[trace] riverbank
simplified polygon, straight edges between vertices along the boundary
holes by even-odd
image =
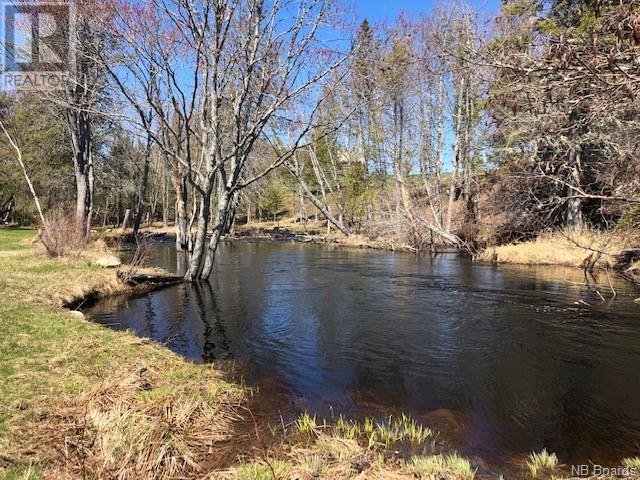
[[[96,253],[105,254],[103,247],[73,259],[48,259],[39,245],[30,243],[34,230],[0,230],[0,359],[0,478],[219,478],[243,480],[335,478],[377,478],[466,480],[498,477],[479,459],[468,460],[453,453],[434,430],[422,426],[404,416],[359,423],[340,418],[329,425],[309,415],[284,420],[278,415],[279,405],[263,404],[254,409],[256,396],[238,378],[232,364],[195,365],[155,343],[94,325],[61,307],[89,293],[103,295],[130,289],[118,280],[114,269],[100,269],[92,259]],[[556,465],[541,464],[535,469],[561,477],[563,470]],[[523,464],[519,474],[510,478],[531,478],[531,468]]]
[[[560,266],[593,270],[614,270],[628,280],[640,283],[640,232],[635,231],[613,232],[602,232],[589,230],[574,232],[566,232],[560,231],[542,235],[534,240],[485,248],[475,257],[477,261],[494,264],[537,265]],[[264,222],[247,226],[240,226],[227,238],[236,239],[271,241],[293,241],[307,243],[325,244],[346,247],[375,249],[393,251],[416,252],[415,248],[405,244],[398,244],[389,239],[372,239],[357,234],[346,236],[338,232],[323,233],[319,225],[307,228],[294,222]],[[437,251],[448,251],[453,249],[442,246]]]
[[[497,264],[543,265],[553,265],[595,270],[614,270],[621,274],[629,280],[638,282],[640,278],[640,232],[635,231],[613,232],[588,231],[568,232],[560,231],[542,235],[533,240],[524,242],[492,247],[486,249],[477,257],[479,261]]]
[[[211,365],[195,365],[156,345],[126,333],[117,333],[91,323],[61,307],[88,295],[104,295],[125,291],[131,288],[119,281],[114,269],[103,269],[90,260],[94,252],[77,259],[50,259],[39,245],[29,243],[35,231],[0,229],[0,419],[0,478],[164,478],[196,474],[206,465],[216,466],[210,455],[211,448],[227,443],[233,434],[233,422],[241,417],[237,410],[243,403],[247,391],[230,377],[230,373]]]
[[[306,226],[290,219],[285,220],[273,222],[267,221],[253,223],[249,225],[240,225],[235,227],[233,233],[227,236],[228,239],[238,239],[260,241],[293,241],[297,242],[330,245],[341,247],[406,252],[416,252],[415,248],[405,243],[399,242],[392,238],[370,238],[361,234],[344,235],[334,228],[327,232],[326,222],[309,221]],[[447,249],[443,246],[441,250]]]
[[[194,364],[149,341],[101,327],[62,307],[86,295],[105,295],[130,289],[119,280],[114,269],[102,269],[91,260],[93,253],[74,259],[50,259],[39,245],[31,243],[34,230],[0,229],[0,364],[0,479],[72,478],[225,478],[243,480],[277,478],[316,478],[322,471],[336,479],[362,474],[371,478],[414,478],[418,469],[452,479],[473,479],[472,464],[456,455],[398,458],[388,453],[395,434],[398,441],[420,436],[422,442],[432,437],[407,418],[365,435],[352,424],[346,422],[330,431],[329,427],[303,420],[280,426],[265,425],[248,409],[251,392],[236,378],[232,364]]]

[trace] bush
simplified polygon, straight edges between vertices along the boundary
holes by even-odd
[[[77,256],[86,247],[86,239],[84,231],[80,231],[76,226],[75,217],[61,210],[55,210],[48,213],[45,219],[45,223],[39,231],[38,238],[44,245],[49,255],[53,257],[68,256]]]

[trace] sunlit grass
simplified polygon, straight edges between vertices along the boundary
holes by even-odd
[[[232,469],[232,478],[236,480],[279,480],[287,478],[290,467],[288,463],[278,460],[268,460],[268,463],[264,461],[259,462],[247,463],[237,466]]]
[[[24,250],[29,247],[29,242],[37,233],[35,229],[25,228],[2,228],[0,230],[0,251],[7,251]]]
[[[316,415],[311,416],[306,411],[297,418],[295,422],[295,426],[298,431],[302,433],[315,433],[318,427],[317,422]]]
[[[398,442],[405,441],[417,445],[421,444],[429,438],[433,436],[433,432],[430,428],[426,428],[419,424],[413,419],[404,414],[399,417],[394,417],[390,416],[384,421],[375,425],[379,440],[387,449]]]
[[[442,478],[453,478],[457,480],[470,480],[475,478],[477,471],[473,468],[468,460],[456,454],[449,455],[435,455],[423,457],[414,457],[410,465],[411,470],[418,479],[425,480],[439,480]]]
[[[624,467],[636,470],[640,473],[640,457],[636,456],[634,457],[630,457],[623,459],[622,464]]]
[[[558,459],[555,453],[549,453],[545,448],[540,452],[532,452],[529,456],[527,463],[527,466],[532,476],[535,478],[542,472],[548,472],[554,470],[558,465]]]
[[[613,235],[609,232],[601,232],[593,230],[586,230],[574,232],[559,232],[544,234],[533,240],[514,244],[503,245],[484,250],[479,257],[481,261],[491,262],[495,253],[498,263],[534,265],[559,265],[575,267],[580,267],[588,256],[592,254],[594,250],[605,252],[598,261],[597,266],[608,267],[615,263],[615,255],[625,248],[633,246],[637,241],[637,233],[624,232]]]
[[[434,433],[432,429],[422,426],[413,419],[403,413],[399,417],[390,416],[382,421],[376,421],[371,418],[365,418],[362,423],[354,420],[346,419],[342,416],[339,417],[333,428],[333,435],[350,440],[365,440],[370,449],[377,444],[381,444],[386,448],[390,448],[401,441],[415,445],[421,445],[428,439],[434,437]]]
[[[359,439],[362,435],[363,431],[361,425],[357,421],[353,420],[349,420],[345,419],[341,414],[334,426],[334,435],[340,437],[345,438],[350,440],[354,440]]]

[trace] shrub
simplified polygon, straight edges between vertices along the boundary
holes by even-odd
[[[45,219],[45,223],[39,231],[38,238],[43,244],[48,254],[53,257],[68,256],[77,256],[86,246],[86,241],[85,232],[78,229],[73,216],[61,210],[55,210],[48,213]]]

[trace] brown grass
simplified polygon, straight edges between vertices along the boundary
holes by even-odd
[[[594,267],[609,268],[615,264],[615,255],[625,248],[639,245],[638,232],[622,232],[612,233],[596,231],[565,232],[561,231],[542,235],[531,241],[488,248],[479,257],[479,261],[492,262],[496,254],[498,263],[535,265],[557,265],[573,267],[582,267],[585,261],[589,258],[593,259],[601,253]]]
[[[243,402],[245,388],[226,380],[228,368],[192,364],[152,342],[124,333],[115,332],[69,315],[59,304],[90,292],[106,293],[126,288],[117,281],[115,271],[100,269],[91,263],[91,256],[103,253],[103,246],[95,245],[95,251],[83,252],[84,259],[49,258],[41,246],[30,243],[35,231],[0,229],[0,418],[0,478],[110,478],[127,479],[150,478],[193,478],[211,470],[215,462],[231,463],[233,456],[216,457],[213,453],[231,439],[233,422],[240,418],[236,408]]]
[[[84,477],[88,474],[93,478],[174,478],[201,473],[210,460],[211,451],[218,444],[227,440],[231,434],[233,421],[240,418],[233,408],[241,402],[241,390],[225,382],[219,371],[204,366],[190,372],[181,359],[167,357],[162,363],[147,370],[144,366],[131,371],[127,368],[111,373],[85,393],[65,396],[35,419],[17,423],[9,430],[15,442],[13,461],[23,464],[37,463],[45,466],[45,473],[53,478]]]

